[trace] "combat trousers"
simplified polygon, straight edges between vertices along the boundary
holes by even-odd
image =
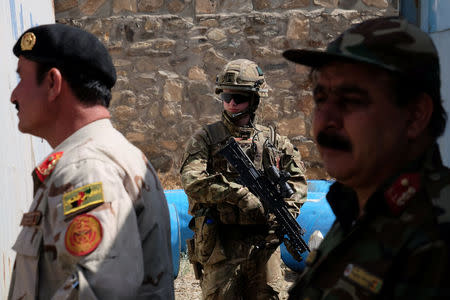
[[[278,299],[279,288],[277,287],[282,277],[281,270],[281,258],[279,248],[261,249],[257,251],[252,251],[252,246],[256,235],[245,235],[235,240],[232,230],[227,230],[224,236],[221,233],[223,240],[227,259],[218,263],[209,265],[205,264],[203,267],[203,275],[200,283],[204,300],[227,300],[231,299],[242,300],[255,300]]]

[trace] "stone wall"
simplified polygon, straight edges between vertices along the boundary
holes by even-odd
[[[326,178],[317,150],[312,140],[311,129],[311,115],[313,107],[307,68],[289,62],[282,58],[281,53],[288,48],[310,47],[322,49],[341,32],[353,24],[377,16],[397,14],[398,0],[221,0],[54,0],[57,22],[69,24],[83,28],[97,35],[109,49],[118,73],[118,80],[113,92],[111,107],[113,125],[133,143],[144,151],[158,171],[165,189],[179,188],[179,167],[185,144],[193,132],[205,124],[219,119],[222,106],[214,94],[214,77],[227,61],[239,58],[246,58],[256,61],[264,71],[270,90],[268,98],[263,98],[258,117],[261,123],[275,125],[280,134],[287,135],[299,149],[307,166],[309,178]]]

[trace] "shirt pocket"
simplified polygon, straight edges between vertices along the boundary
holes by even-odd
[[[21,231],[15,243],[12,248],[15,251],[19,254],[31,257],[38,257],[40,249],[42,242],[43,235],[41,230],[35,227],[24,227]]]

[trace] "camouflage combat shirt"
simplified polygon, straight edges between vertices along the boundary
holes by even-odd
[[[131,144],[113,127],[108,119],[102,119],[84,126],[61,143],[33,172],[34,184],[34,198],[29,211],[23,215],[21,223],[22,229],[13,247],[17,254],[8,299],[87,299],[174,299],[169,214],[163,189],[152,166],[142,152]]]
[[[248,189],[235,182],[238,174],[218,152],[232,135],[254,163],[256,168],[261,169],[273,162],[281,170],[289,171],[291,177],[289,181],[294,193],[289,199],[285,199],[291,212],[295,217],[299,212],[299,208],[306,200],[307,189],[306,184],[305,171],[299,151],[283,136],[275,135],[273,154],[270,158],[262,153],[264,144],[271,134],[268,127],[257,125],[253,128],[243,128],[235,125],[223,117],[222,121],[206,126],[194,134],[187,145],[180,172],[182,183],[189,200],[189,211],[193,216],[200,208],[215,206],[228,211],[229,206],[235,206],[238,199],[242,198],[245,194],[250,193]],[[237,215],[226,218],[228,224],[247,224],[254,223],[243,215],[242,208],[234,207]],[[254,219],[255,223],[261,223]]]
[[[359,209],[355,192],[339,183],[331,185],[327,198],[336,216],[336,221],[317,250],[310,253],[306,261],[307,268],[290,290],[290,299],[445,299],[450,299],[449,253],[450,225],[450,170],[442,165],[438,148],[434,146],[420,161],[415,162],[402,172],[391,178],[370,197],[364,209],[364,214],[358,219]]]

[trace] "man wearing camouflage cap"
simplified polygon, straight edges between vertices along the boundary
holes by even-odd
[[[20,81],[11,96],[11,102],[17,107],[20,131],[44,138],[54,149],[50,155],[40,163],[32,173],[34,181],[34,197],[29,211],[23,214],[21,222],[22,229],[13,247],[17,251],[8,299],[173,299],[173,274],[171,252],[169,213],[162,187],[153,168],[142,152],[132,145],[111,125],[108,107],[111,97],[111,89],[116,80],[115,68],[106,49],[96,37],[86,31],[62,24],[52,24],[31,28],[20,37],[12,50],[19,59],[17,70]]]
[[[190,213],[193,217],[190,226],[194,231],[194,239],[188,241],[188,252],[201,284],[204,299],[279,299],[275,286],[277,277],[281,275],[280,265],[279,242],[270,231],[276,224],[270,216],[266,218],[262,204],[247,188],[236,182],[238,175],[218,152],[231,136],[235,139],[252,160],[257,168],[263,170],[272,165],[289,172],[292,176],[288,182],[295,193],[286,201],[293,216],[298,215],[300,206],[306,199],[306,184],[303,165],[298,151],[285,137],[275,134],[273,129],[255,124],[255,113],[261,98],[267,96],[267,87],[263,73],[257,64],[247,59],[238,59],[228,63],[217,77],[215,93],[220,95],[223,105],[222,120],[204,127],[194,134],[188,143],[181,167],[181,181],[189,200]]]
[[[442,299],[450,297],[449,267],[450,209],[450,171],[442,163],[436,139],[444,132],[446,117],[440,94],[440,76],[438,55],[432,40],[415,26],[398,17],[386,17],[366,21],[347,30],[328,46],[325,52],[304,50],[287,50],[283,55],[291,61],[312,67],[313,92],[315,104],[313,123],[313,132],[326,169],[336,180],[327,194],[327,199],[336,217],[336,221],[317,250],[310,253],[306,261],[307,268],[290,290],[290,299]]]

